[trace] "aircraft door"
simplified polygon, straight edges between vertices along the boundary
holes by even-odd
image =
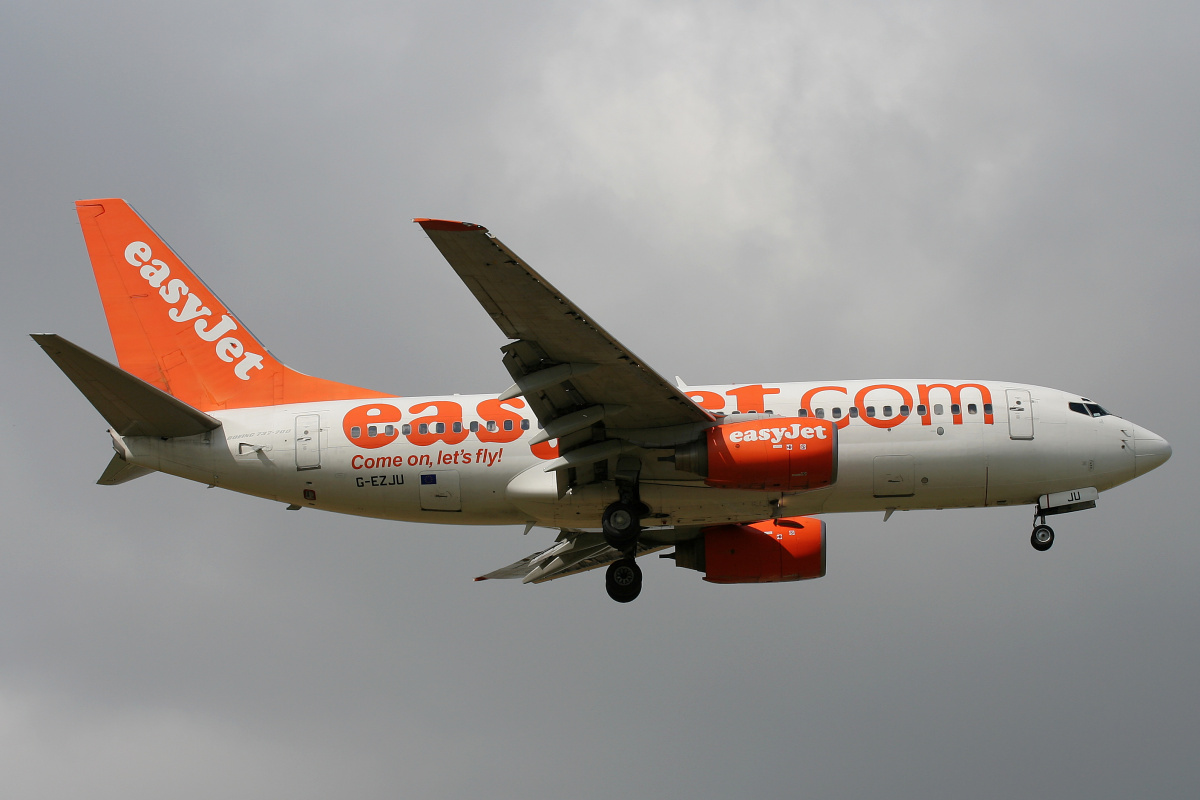
[[[295,454],[297,470],[317,469],[321,467],[320,448],[320,414],[306,414],[296,416],[295,429]]]
[[[461,511],[461,500],[459,474],[454,469],[445,471],[427,472],[420,474],[420,502],[422,510],[455,511]]]
[[[1007,389],[1006,393],[1010,438],[1028,440],[1034,438],[1034,423],[1032,413],[1031,396],[1029,390]]]

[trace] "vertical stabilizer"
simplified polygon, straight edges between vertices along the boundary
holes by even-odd
[[[332,400],[386,397],[390,395],[304,375],[279,363],[239,320],[125,201],[116,198],[77,201],[77,211],[121,368],[201,411]]]

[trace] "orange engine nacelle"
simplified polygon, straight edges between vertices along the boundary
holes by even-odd
[[[704,438],[678,448],[675,457],[676,468],[701,475],[709,486],[726,488],[771,491],[800,491],[825,487],[837,481],[837,426],[827,419],[798,418],[769,418],[718,425],[706,430]]]
[[[706,582],[729,584],[788,582],[823,577],[826,573],[826,547],[825,522],[813,518],[796,517],[746,524],[729,524],[705,528],[697,539],[678,544],[675,555],[676,565],[704,572]]]

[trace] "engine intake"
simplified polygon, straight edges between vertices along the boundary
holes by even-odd
[[[701,475],[707,484],[714,487],[769,491],[803,491],[832,485],[837,479],[837,426],[828,419],[798,418],[771,418],[717,425],[706,430],[704,438],[676,448],[675,463],[677,469]]]

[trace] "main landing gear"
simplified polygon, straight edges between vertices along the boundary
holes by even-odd
[[[635,560],[638,539],[641,529],[640,520],[645,508],[637,501],[620,500],[611,504],[605,509],[602,519],[603,534],[608,545],[622,553],[625,557],[609,565],[606,576],[606,590],[613,600],[623,603],[630,602],[640,594],[642,583],[642,573]]]
[[[626,603],[635,599],[640,593],[642,585],[642,573],[635,560],[641,527],[640,520],[649,510],[640,500],[637,480],[641,463],[633,459],[618,461],[617,478],[618,500],[610,504],[603,512],[602,521],[603,534],[607,545],[623,554],[623,558],[611,564],[606,572],[606,589],[610,597],[617,602]]]
[[[1040,507],[1035,507],[1035,511],[1034,520],[1035,524],[1031,536],[1031,544],[1036,551],[1043,552],[1049,550],[1053,544],[1055,535],[1053,529],[1049,526],[1045,524],[1045,515]]]
[[[608,567],[606,575],[606,589],[610,597],[614,600],[621,603],[627,603],[635,599],[640,593],[642,585],[642,573],[634,558],[630,557],[614,562]]]
[[[611,504],[605,509],[602,519],[603,532],[607,544],[617,550],[624,552],[636,547],[637,539],[640,532],[639,513],[640,509],[633,503],[619,501]]]

